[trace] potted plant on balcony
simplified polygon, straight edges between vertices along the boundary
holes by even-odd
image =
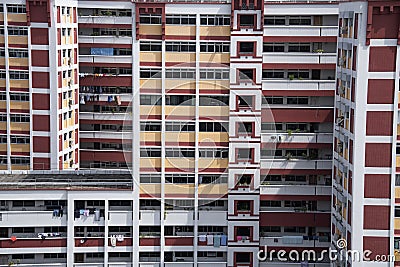
[[[285,155],[285,159],[287,160],[291,160],[293,157],[294,156],[290,153],[288,153]]]
[[[289,129],[288,128],[287,133],[289,137],[292,136],[293,132],[293,130]]]
[[[294,80],[294,78],[295,78],[293,74],[292,74],[288,76],[289,80]]]
[[[325,51],[322,49],[317,49],[316,52],[320,54],[321,54]]]

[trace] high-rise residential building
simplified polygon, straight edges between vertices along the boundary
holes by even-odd
[[[9,171],[38,169],[43,170],[51,170],[74,169],[78,167],[78,83],[77,16],[77,1],[2,1],[0,5],[1,16],[0,20],[1,26],[1,75],[0,80],[1,94],[1,159],[0,169]]]
[[[373,259],[377,256],[386,255],[386,258],[399,252],[399,221],[398,194],[398,170],[399,162],[396,157],[398,153],[397,142],[399,74],[399,47],[400,1],[355,1],[339,4],[339,23],[337,77],[335,102],[334,163],[332,234],[334,241],[343,238],[347,241],[347,249],[362,251],[369,250],[373,253],[368,257]],[[351,266],[394,266],[384,262],[368,262],[353,262]],[[338,262],[336,266],[349,266],[350,263]]]
[[[327,255],[319,262],[282,262],[276,252],[314,250],[318,257],[330,248],[337,248],[337,241],[347,242],[347,249],[370,250],[376,255],[393,255],[399,247],[396,201],[396,109],[399,74],[397,60],[400,1],[268,1],[252,0],[156,1],[0,0],[0,45],[0,104],[1,156],[0,167],[5,173],[0,180],[0,265],[91,267],[138,266],[145,267],[177,267],[328,266],[388,266],[388,263],[329,261]],[[266,249],[267,261],[258,260],[258,251]]]

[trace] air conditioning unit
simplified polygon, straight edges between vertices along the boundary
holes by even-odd
[[[74,141],[73,140],[69,140],[69,145],[71,148],[74,144]]]

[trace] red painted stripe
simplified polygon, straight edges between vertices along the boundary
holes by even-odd
[[[149,39],[162,40],[162,35],[153,35],[139,34],[139,38],[137,39]]]
[[[165,89],[166,93],[173,94],[177,93],[178,94],[195,94],[196,92],[196,90],[194,89]]]
[[[18,109],[10,109],[10,112],[13,113],[24,113],[29,114],[30,112],[30,110]]]
[[[26,22],[16,22],[10,21],[9,20],[8,25],[13,26],[28,26],[28,23]]]
[[[16,88],[12,87],[11,86],[10,91],[23,92],[29,92],[29,88]]]
[[[11,47],[20,48],[28,48],[28,45],[22,44],[10,44],[7,46]]]
[[[140,66],[148,66],[157,67],[161,67],[162,65],[162,63],[160,62],[140,62]]]
[[[165,35],[165,39],[168,40],[195,40],[196,38],[196,36],[187,36],[171,35]]]
[[[30,152],[13,152],[12,151],[11,156],[30,156]]]
[[[13,130],[12,129],[11,134],[26,134],[26,135],[30,134],[30,131],[19,131]]]
[[[27,70],[30,68],[27,66],[14,66],[10,65],[10,69],[21,70]],[[0,66],[2,69],[3,67]]]
[[[200,36],[200,40],[210,40],[225,41],[230,41],[230,36]]]

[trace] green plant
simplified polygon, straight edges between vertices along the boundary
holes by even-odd
[[[294,156],[290,153],[287,153],[285,156],[286,160],[291,160],[293,157]]]
[[[292,74],[288,76],[289,80],[294,80],[294,75]]]
[[[319,53],[323,53],[325,51],[322,49],[317,49],[316,52]]]
[[[292,136],[293,132],[290,128],[289,130],[288,128],[287,133],[289,137]]]
[[[295,131],[295,133],[300,133],[300,129],[298,127]]]

